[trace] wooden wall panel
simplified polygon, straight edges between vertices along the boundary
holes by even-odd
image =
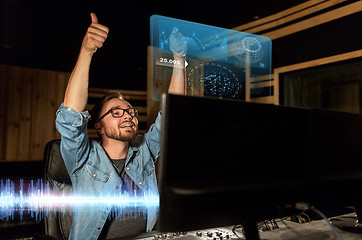
[[[6,139],[6,119],[7,113],[6,115],[7,109],[7,103],[6,105],[7,99],[7,93],[6,95],[8,88],[8,72],[4,71],[0,68],[0,159],[5,159]]]
[[[25,69],[20,72],[20,82],[18,83],[19,99],[19,105],[18,109],[19,113],[19,133],[17,141],[18,141],[18,150],[16,158],[13,160],[27,160],[29,156],[31,147],[30,145],[31,127],[31,101],[32,91],[31,93],[32,86],[32,82],[33,78],[31,73],[31,69]]]
[[[11,66],[4,65],[0,65],[0,152],[0,161],[33,161],[42,160],[45,146],[48,141],[61,137],[56,129],[55,124],[56,112],[64,98],[65,90],[70,73],[52,71]],[[148,119],[147,112],[147,95],[146,91],[130,91],[124,90],[122,93],[125,99],[130,101],[140,112],[139,123],[144,123],[138,132],[145,133]],[[89,88],[89,97],[96,99],[101,97],[114,90],[111,89],[103,89]],[[97,137],[96,133],[93,129],[89,129],[89,137]],[[89,110],[93,107],[89,104]]]
[[[6,104],[8,105],[6,115],[7,116],[6,123],[6,154],[5,158],[12,161],[18,159],[19,146],[20,126],[20,120],[21,94],[22,75],[20,71],[10,71],[8,77],[8,87]]]
[[[232,29],[239,31],[249,32],[249,29],[263,25],[272,22],[279,20],[292,15],[296,13],[304,11],[304,10],[312,8],[321,3],[325,2],[325,0],[311,0],[304,2],[295,6],[282,11],[277,13],[257,20],[243,24]],[[331,0],[328,1],[331,2]]]
[[[274,41],[297,33],[301,33],[304,31],[345,17],[350,16],[362,11],[362,1],[331,0],[327,1],[323,0],[309,0],[293,7],[261,19],[238,26],[232,29],[234,30],[264,35],[268,37]],[[361,56],[361,50],[354,51],[352,47],[353,51],[317,59],[306,61],[302,58],[303,60],[296,64],[288,65],[282,67],[274,68],[273,79],[273,98],[272,102],[275,104],[279,104],[279,75],[283,73],[326,64],[355,58]],[[273,50],[273,55],[281,57],[285,54],[285,49],[280,49],[276,51]],[[302,51],[306,46],[301,46],[295,52]],[[263,98],[261,98],[256,100],[263,102]],[[287,55],[285,55],[285,59],[289,59]]]
[[[31,159],[36,158],[41,155],[41,153],[44,147],[42,140],[44,136],[44,131],[49,131],[49,129],[46,129],[47,121],[55,121],[49,117],[49,113],[46,106],[46,96],[48,89],[48,82],[43,75],[37,71],[34,78],[32,94],[32,136],[31,144],[32,148],[31,153]],[[50,138],[46,140],[51,140]]]
[[[42,160],[45,144],[51,140],[60,137],[55,128],[55,114],[58,107],[63,100],[66,84],[69,77],[69,73],[19,67],[3,65],[0,65],[0,95],[0,161],[17,161]]]

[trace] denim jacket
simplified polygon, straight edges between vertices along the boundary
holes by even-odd
[[[88,112],[78,112],[71,108],[65,107],[62,104],[57,111],[56,124],[57,129],[61,135],[61,153],[70,176],[72,183],[73,192],[94,196],[120,195],[122,181],[102,146],[97,141],[90,141],[87,134],[87,124],[90,117]],[[125,164],[125,171],[134,182],[139,186],[143,193],[151,192],[158,195],[156,175],[154,164],[159,154],[160,142],[160,126],[161,114],[159,113],[154,124],[149,129],[140,145],[136,147],[129,147],[128,153]],[[100,206],[96,208],[83,208],[78,214],[74,214],[72,226],[69,239],[97,239],[111,211],[111,206]],[[151,231],[156,223],[158,207],[147,207],[147,227],[146,231]]]

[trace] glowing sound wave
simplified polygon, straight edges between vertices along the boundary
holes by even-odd
[[[0,219],[14,219],[14,215],[18,214],[21,220],[25,213],[38,220],[48,215],[52,212],[62,212],[69,211],[73,214],[81,213],[86,208],[93,210],[99,208],[103,209],[108,208],[112,208],[112,215],[118,217],[123,217],[126,215],[136,215],[141,212],[145,213],[149,207],[159,207],[159,195],[151,192],[146,193],[141,196],[131,195],[126,193],[120,194],[97,196],[83,195],[72,193],[66,194],[63,192],[58,194],[55,188],[51,189],[50,184],[43,184],[42,179],[35,182],[32,179],[25,193],[23,185],[25,183],[20,179],[20,188],[18,192],[16,192],[16,185],[9,180],[5,181],[1,180],[0,207]]]
[[[193,40],[201,46],[203,50],[207,50],[205,49],[208,48],[208,47],[218,45],[223,48],[224,48],[225,43],[223,43],[225,39],[221,41],[220,40],[218,35],[217,35],[207,43],[205,44],[203,44],[201,40],[193,33],[194,34],[190,37],[187,37],[187,42],[191,42]],[[167,38],[164,31],[159,36],[160,39],[161,37],[165,40],[163,40],[167,45],[169,42],[169,40],[172,34],[172,32]],[[215,41],[216,42],[218,42],[214,45],[213,45]]]

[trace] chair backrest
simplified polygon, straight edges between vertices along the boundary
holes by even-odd
[[[58,138],[57,140],[53,140],[47,143],[44,153],[45,171],[45,180],[49,182],[50,186],[55,187],[59,193],[64,191],[70,192],[72,186],[70,177],[66,168],[60,152],[60,141]],[[72,223],[72,219],[71,215],[69,211],[61,212],[53,212],[53,211],[46,216],[44,216],[45,228],[45,233],[50,236],[56,239],[68,239]]]

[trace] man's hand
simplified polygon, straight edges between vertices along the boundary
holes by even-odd
[[[82,46],[82,50],[84,50],[92,55],[93,54],[97,51],[97,49],[102,47],[108,35],[109,29],[109,28],[105,26],[98,23],[98,21],[97,16],[93,13],[91,13],[91,18],[92,22],[86,33],[86,34],[83,40]]]
[[[69,79],[64,99],[64,106],[72,108],[79,112],[84,111],[87,103],[88,95],[89,75],[89,71],[92,58],[92,55],[96,52],[98,48],[102,47],[108,35],[109,29],[103,25],[99,24],[96,15],[93,13],[91,13],[92,22],[83,40],[79,56],[77,62]]]

